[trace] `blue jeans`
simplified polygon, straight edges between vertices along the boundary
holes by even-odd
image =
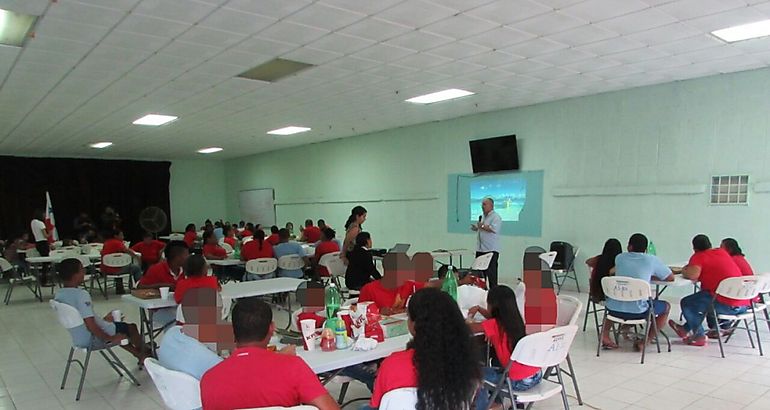
[[[364,363],[362,364],[346,367],[338,375],[349,377],[366,385],[370,392],[373,392],[377,369],[375,365]]]
[[[511,385],[514,391],[525,391],[539,384],[542,379],[542,371],[539,372],[530,377],[519,380],[511,380]],[[476,400],[476,410],[486,410],[489,406],[490,395],[488,390],[482,385],[477,393]],[[496,384],[500,379],[502,375],[502,370],[497,368],[489,367],[482,367],[482,376],[483,380]],[[502,395],[498,395],[498,402],[499,402]],[[507,390],[507,386],[504,385],[502,389]]]
[[[716,318],[712,315],[711,308],[713,297],[709,292],[702,290],[698,292],[682,298],[680,303],[683,315],[686,322],[684,326],[687,330],[692,332],[695,337],[704,336],[705,332],[702,324],[705,317],[711,330],[717,328]],[[716,314],[739,314],[747,311],[747,306],[735,307],[725,305],[717,301],[713,301]]]
[[[253,281],[266,279],[275,278],[276,276],[275,272],[263,275],[259,275],[246,272],[243,277],[243,281]]]

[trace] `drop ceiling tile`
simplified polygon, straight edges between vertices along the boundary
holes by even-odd
[[[592,23],[605,20],[648,8],[650,6],[639,0],[624,0],[619,2],[614,0],[589,0],[561,9],[565,13],[577,17]]]
[[[680,0],[662,5],[658,9],[671,16],[680,20],[686,20],[702,16],[705,16],[721,12],[746,6],[745,1],[741,0]]]
[[[597,25],[604,28],[618,33],[624,35],[634,33],[659,27],[678,22],[676,19],[668,15],[657,9],[647,9],[597,23]]]
[[[687,25],[706,32],[711,32],[717,30],[739,25],[765,20],[770,17],[754,8],[737,8],[734,9],[706,16],[691,19],[686,22]]]
[[[742,50],[747,53],[755,54],[759,54],[770,51],[770,37],[761,38],[743,41],[731,44],[732,47],[738,48]]]
[[[299,47],[299,45],[285,42],[260,38],[251,38],[239,43],[234,49],[240,51],[244,51],[262,55],[268,55],[276,57]]]
[[[171,68],[181,71],[185,71],[192,68],[198,64],[199,64],[203,57],[178,56],[165,53],[161,51],[147,59],[145,62],[149,65],[160,66]]]
[[[689,60],[678,56],[669,56],[664,58],[649,60],[627,65],[627,67],[637,68],[646,72],[658,71],[674,67],[680,67],[692,64]]]
[[[579,72],[584,73],[620,65],[621,63],[617,61],[613,60],[609,58],[600,57],[600,58],[589,59],[567,64],[563,66]]]
[[[708,61],[740,56],[744,57],[742,49],[731,47],[728,45],[723,45],[718,47],[713,47],[681,54],[679,56],[694,63],[699,63]]]
[[[336,32],[333,32],[311,43],[310,42],[310,47],[335,53],[344,54],[351,54],[374,44],[374,41],[359,37]]]
[[[410,0],[406,2],[398,4],[377,14],[379,18],[414,28],[420,28],[453,15],[457,12],[453,10],[436,4],[421,0]]]
[[[650,46],[686,38],[702,34],[701,31],[695,29],[684,23],[675,23],[627,35],[626,38],[641,42]]]
[[[455,42],[434,48],[428,51],[431,55],[432,54],[452,59],[462,59],[493,50],[490,48],[463,42]]]
[[[493,51],[480,54],[464,59],[462,61],[483,65],[483,66],[492,68],[510,64],[516,61],[523,59],[524,57],[497,51]]]
[[[54,2],[47,12],[44,18],[52,17],[76,23],[107,27],[113,27],[126,16],[126,12],[118,10],[97,6],[74,2],[75,1],[65,2]]]
[[[95,44],[101,40],[108,32],[110,28],[106,27],[75,23],[69,21],[56,18],[45,18],[37,26],[35,30],[35,35],[46,36],[53,36],[64,39],[76,41],[89,44]]]
[[[343,33],[364,38],[378,42],[387,40],[398,36],[413,30],[414,28],[384,20],[379,19],[375,17],[364,20],[366,21],[358,22],[339,31]]]
[[[281,58],[292,60],[315,65],[320,65],[333,60],[343,57],[343,54],[307,47],[302,47],[281,56]]]
[[[553,66],[549,64],[531,59],[525,59],[513,63],[509,65],[501,67],[499,69],[511,72],[517,74],[526,74],[546,69]]]
[[[204,17],[212,12],[216,8],[210,4],[203,3],[193,0],[143,0],[133,11],[133,13],[180,22],[187,24],[193,24],[198,22]]]
[[[150,35],[167,38],[172,38],[176,37],[191,27],[190,25],[172,21],[134,14],[129,14],[117,27],[118,30],[135,33]]]
[[[367,59],[382,62],[392,62],[400,59],[410,54],[414,54],[414,51],[409,49],[388,45],[382,43],[380,44],[376,44],[372,46],[355,53],[355,57]]]
[[[346,10],[331,6],[316,3],[308,6],[286,18],[286,20],[330,31],[334,31],[366,18],[366,14]]]
[[[495,1],[467,12],[467,14],[505,25],[510,24],[536,16],[552,12],[552,8],[534,1],[526,0],[518,1]]]
[[[560,12],[550,12],[516,23],[514,27],[529,33],[544,36],[568,30],[588,23],[585,21]]]
[[[632,40],[625,36],[623,37],[618,37],[606,40],[584,45],[576,47],[577,50],[588,52],[601,56],[634,49],[638,48],[645,47],[645,44],[637,41]]]
[[[652,46],[653,49],[659,50],[673,55],[686,53],[692,51],[704,49],[712,47],[718,47],[723,45],[723,43],[712,36],[705,34],[702,34],[692,37]]]
[[[345,56],[345,57],[325,64],[328,66],[350,70],[354,72],[363,72],[374,67],[382,64],[381,62],[369,59],[357,57],[358,56]]]
[[[259,33],[259,38],[264,39],[287,42],[301,45],[305,45],[317,40],[326,35],[329,31],[322,29],[286,21],[282,21],[273,25]]]
[[[203,19],[198,25],[202,27],[240,34],[241,35],[251,35],[260,31],[268,27],[278,21],[274,18],[221,7]]]
[[[303,8],[312,3],[310,0],[294,0],[290,1],[282,0],[261,0],[257,1],[251,0],[231,0],[226,4],[226,8],[238,10],[270,17],[278,19],[282,19]]]
[[[75,54],[48,51],[37,49],[26,49],[21,56],[19,63],[23,63],[47,65],[64,65],[72,68],[82,57],[81,55]],[[0,53],[0,61],[4,62],[13,63],[16,53],[6,53]],[[0,47],[0,51],[11,50],[21,50],[20,48],[6,47]]]
[[[103,45],[120,47],[128,49],[132,49],[148,51],[156,51],[163,47],[168,41],[168,39],[160,37],[136,33],[125,32],[114,30],[102,41]]]
[[[422,30],[447,37],[458,39],[463,39],[492,29],[500,25],[498,24],[464,14],[452,16],[447,18],[426,26]]]
[[[381,11],[403,2],[405,0],[386,0],[370,1],[348,0],[322,0],[321,3],[351,11],[368,15],[373,15]]]
[[[468,74],[481,70],[485,68],[483,65],[462,61],[452,61],[445,64],[435,66],[431,68],[431,71],[456,77],[460,77],[466,79]]]
[[[222,48],[227,48],[234,45],[244,39],[245,35],[236,34],[228,32],[196,26],[193,26],[188,30],[177,38],[177,40],[189,43],[199,44]]]
[[[455,41],[453,38],[439,35],[419,30],[413,30],[385,42],[385,44],[392,45],[417,51],[423,51]]]
[[[640,67],[636,66],[624,65],[618,65],[595,70],[590,72],[590,75],[594,76],[601,79],[615,79],[641,73],[643,73],[645,70]]]
[[[160,50],[162,53],[174,56],[176,56],[197,59],[207,59],[213,57],[222,51],[222,48],[192,43],[186,41],[174,40]]]
[[[129,11],[133,9],[141,0],[111,0],[107,2],[103,0],[76,0],[80,3],[83,3],[89,5],[104,7],[125,11]],[[47,0],[42,0],[40,1],[47,2]]]
[[[395,62],[394,64],[418,70],[428,69],[428,68],[447,63],[453,60],[452,59],[426,53],[416,53],[407,56]]]
[[[549,53],[568,48],[567,45],[556,41],[541,37],[535,39],[501,49],[501,51],[521,56],[526,58]]]
[[[572,29],[550,35],[548,38],[572,46],[578,46],[605,40],[620,36],[616,33],[602,28],[592,24],[579,26]]]
[[[636,49],[610,55],[606,56],[611,59],[622,63],[629,64],[654,59],[661,58],[671,55],[668,53],[647,47],[644,48]]]
[[[590,53],[574,49],[563,49],[565,50],[560,50],[553,53],[545,54],[534,57],[535,60],[558,66],[578,61],[595,58],[597,55]]]
[[[535,35],[506,26],[500,26],[488,31],[467,38],[466,41],[475,44],[496,50],[504,48],[510,45],[517,44],[535,38]]]

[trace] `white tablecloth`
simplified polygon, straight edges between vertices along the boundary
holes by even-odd
[[[336,350],[332,352],[324,352],[319,349],[312,351],[306,351],[301,347],[297,347],[297,355],[303,359],[313,371],[317,374],[323,373],[367,362],[384,358],[395,352],[406,350],[406,345],[412,339],[409,334],[387,339],[378,345],[375,349],[368,351],[354,351],[350,349]]]

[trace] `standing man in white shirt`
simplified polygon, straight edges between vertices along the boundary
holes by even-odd
[[[30,224],[30,228],[32,232],[35,243],[35,247],[41,256],[49,256],[50,252],[50,245],[48,239],[50,233],[47,228],[44,221],[44,214],[42,210],[36,209],[33,214],[33,218]],[[42,270],[41,285],[45,286],[48,282],[48,276],[49,264],[43,264]]]
[[[470,225],[472,230],[478,233],[476,257],[492,252],[493,256],[487,269],[483,274],[487,279],[489,290],[498,286],[498,263],[500,247],[499,242],[499,235],[502,225],[502,219],[494,210],[494,199],[487,197],[482,202],[483,215],[479,215],[479,220],[476,224]]]

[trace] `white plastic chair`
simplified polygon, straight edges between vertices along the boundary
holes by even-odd
[[[539,258],[545,262],[547,264],[550,269],[553,264],[553,263],[557,256],[557,252],[555,251],[549,251],[551,252],[546,252],[539,255]]]
[[[418,389],[413,387],[408,388],[400,388],[389,391],[382,396],[380,403],[379,410],[414,410],[418,402]]]
[[[112,350],[110,345],[98,344],[96,337],[92,335],[89,346],[76,346],[73,341],[70,350],[60,388],[64,390],[71,364],[76,363],[80,366],[82,371],[75,401],[79,401],[89,364],[91,353],[94,351],[98,351],[120,377],[127,376],[134,385],[139,386],[141,385]],[[64,327],[69,330],[80,326],[84,326],[84,322],[77,309],[69,305],[52,300],[49,303],[56,314],[58,322]],[[85,358],[83,362],[77,359],[72,359],[76,350],[85,352]]]
[[[564,408],[569,410],[569,405],[566,395],[560,368],[560,363],[565,360],[577,332],[578,326],[570,325],[571,326],[556,327],[544,332],[540,332],[528,335],[519,340],[510,358],[509,364],[499,379],[496,383],[484,382],[484,387],[493,392],[490,403],[494,402],[499,395],[504,395],[514,400],[514,408],[517,403],[530,403],[545,400],[557,394],[562,393]],[[525,391],[513,391],[508,374],[513,361],[526,365],[546,369],[555,367],[558,381],[557,383],[544,378],[539,384]]]
[[[185,235],[181,233],[171,233],[169,236],[169,241],[183,241]]]
[[[622,325],[626,325],[635,326],[639,325],[643,326],[642,332],[644,339],[644,343],[641,356],[641,364],[643,364],[647,345],[647,335],[651,326],[656,337],[655,338],[658,353],[660,353],[660,345],[658,335],[663,335],[667,342],[669,353],[671,349],[670,341],[661,328],[657,330],[654,312],[652,294],[649,282],[640,279],[618,276],[609,276],[602,278],[602,288],[607,298],[623,302],[636,302],[647,301],[649,308],[646,317],[642,319],[627,320],[611,315],[608,310],[605,310],[603,323],[607,320]],[[597,346],[597,357],[599,357],[601,348],[601,338],[599,336]],[[616,331],[615,336],[617,344],[618,342],[618,335]]]
[[[487,307],[486,299],[487,297],[487,291],[478,287],[469,285],[466,285],[457,287],[457,303],[464,317],[467,316],[469,309],[475,306],[479,306],[483,308]]]
[[[302,269],[305,265],[303,257],[296,255],[284,255],[278,259],[277,265],[279,269],[286,270],[293,270]]]
[[[95,254],[100,254],[103,247],[103,243],[88,243],[90,244],[85,244],[81,246],[81,250],[83,254],[89,255],[92,254],[97,255]]]
[[[174,410],[188,410],[197,409],[202,407],[200,393],[200,382],[194,377],[182,372],[168,369],[163,366],[154,358],[146,358],[144,361],[145,366],[167,408]]]
[[[0,258],[0,273],[3,274],[10,272],[8,287],[4,299],[4,304],[8,305],[10,301],[13,291],[16,285],[21,284],[26,286],[41,303],[42,301],[42,295],[40,294],[37,279],[35,276],[24,270],[16,267],[7,260],[1,257]]]
[[[582,304],[577,298],[566,295],[557,295],[557,326],[577,325],[582,309]],[[577,398],[579,405],[583,405],[582,397],[579,388],[576,376],[569,353],[566,355],[566,361],[568,365],[568,371],[561,368],[561,371],[572,379]]]
[[[263,277],[270,274],[275,272],[278,266],[278,261],[274,258],[257,258],[246,262],[245,270],[247,271],[246,275],[252,274],[259,277]],[[248,280],[245,277],[244,280]]]
[[[221,247],[225,250],[228,255],[230,255],[234,253],[234,248],[229,244],[223,241],[220,244]]]
[[[242,238],[241,242],[243,246],[244,245],[249,242],[253,240],[254,240],[253,236],[248,236],[243,238]]]
[[[730,329],[730,337],[736,329],[746,329],[752,349],[755,347],[752,335],[752,331],[756,332],[760,356],[763,356],[763,352],[759,333],[758,324],[756,320],[756,308],[754,304],[754,299],[758,296],[760,288],[766,288],[770,286],[765,283],[767,277],[749,276],[740,276],[727,278],[722,280],[719,285],[712,300],[711,309],[711,314],[717,318],[717,323],[720,319],[730,321],[733,323]],[[728,298],[738,300],[748,300],[751,304],[747,312],[738,314],[717,314],[714,305],[717,295]],[[725,359],[721,331],[718,325],[717,337],[720,349],[721,357]],[[754,328],[753,331],[748,322],[749,319],[753,320]],[[746,327],[739,327],[741,320]]]
[[[756,276],[761,279],[758,283],[758,289],[757,287],[758,296],[760,301],[755,303],[753,309],[757,312],[762,311],[764,315],[764,319],[760,318],[758,319],[766,322],[769,332],[770,330],[770,315],[765,295],[770,294],[770,273],[763,273]]]
[[[326,268],[329,272],[331,279],[340,290],[343,290],[344,283],[339,279],[345,276],[347,267],[342,259],[340,259],[340,251],[328,253],[321,256],[318,264]]]
[[[126,253],[112,253],[112,254],[103,255],[101,265],[114,268],[123,268],[131,265],[133,259],[131,255]],[[108,297],[108,289],[116,286],[116,279],[122,279],[129,289],[133,289],[133,283],[132,285],[133,278],[129,271],[124,273],[103,274],[104,284],[104,293],[106,300]],[[108,286],[108,281],[112,279],[112,286]]]
[[[470,268],[473,271],[485,271],[487,270],[492,259],[494,255],[492,252],[490,252],[479,256],[475,258]]]
[[[76,246],[65,246],[67,247],[62,247],[61,250],[66,252],[70,255],[75,256],[81,255],[82,251],[80,247]]]

